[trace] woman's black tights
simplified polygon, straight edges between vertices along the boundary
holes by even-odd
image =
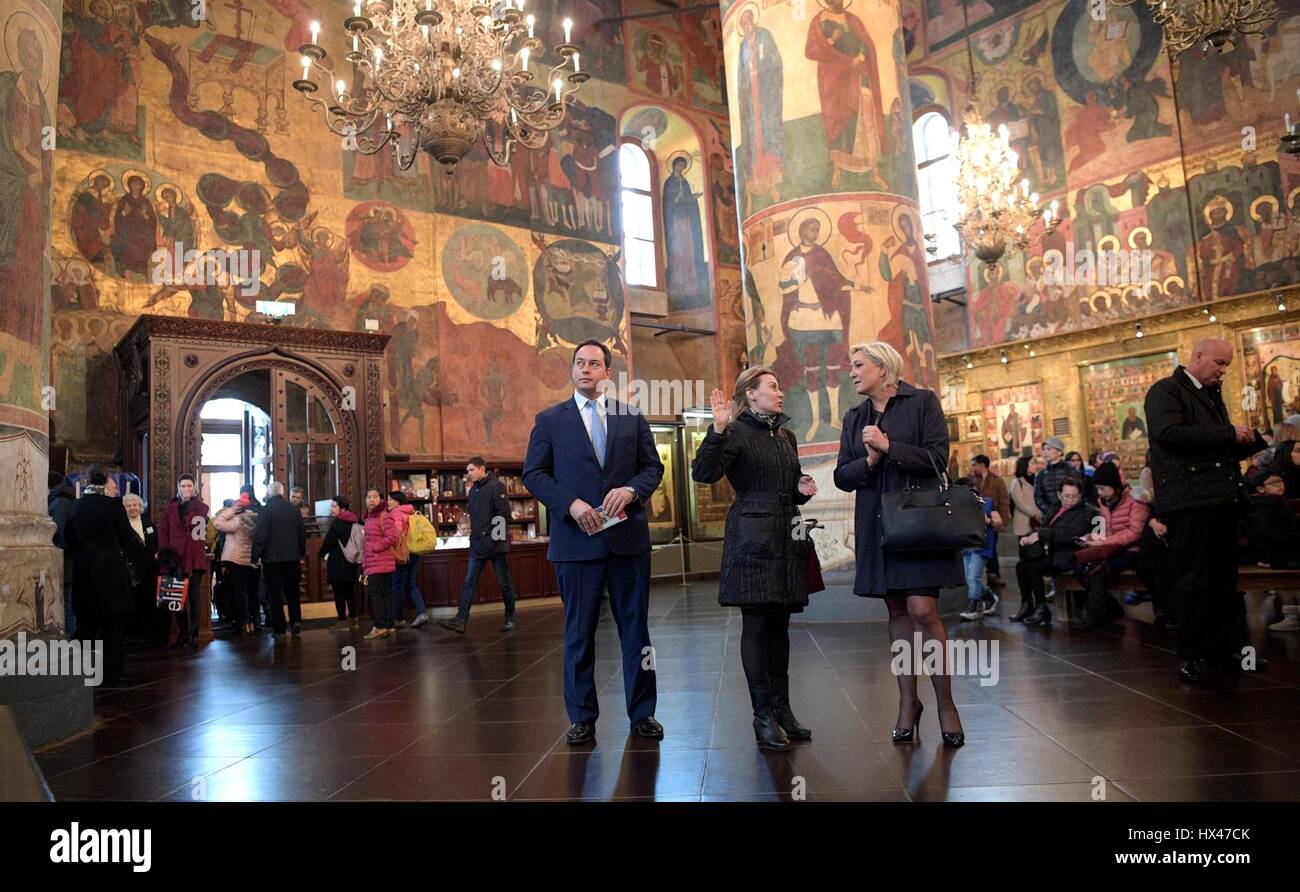
[[[783,680],[788,677],[790,648],[789,639],[790,612],[741,608],[742,618],[741,657],[746,677],[750,686],[766,685],[775,680]]]

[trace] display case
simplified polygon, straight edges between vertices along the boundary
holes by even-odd
[[[651,429],[659,459],[664,464],[664,474],[659,485],[652,494],[647,506],[647,513],[652,544],[659,545],[671,542],[677,538],[684,525],[681,492],[682,482],[682,467],[680,455],[681,427],[674,424],[651,424]]]
[[[412,507],[426,515],[436,528],[440,539],[456,536],[468,509],[468,492],[464,462],[392,462],[385,465],[386,484],[389,491],[402,491]],[[511,509],[509,524],[509,541],[518,542],[545,537],[546,527],[545,507],[528,492],[522,481],[522,464],[503,462],[488,462],[488,467],[506,487]]]
[[[684,425],[683,429],[685,458],[684,474],[688,482],[688,536],[696,542],[722,540],[727,512],[735,496],[734,491],[725,477],[712,484],[700,484],[690,478],[690,468],[712,422],[711,414],[700,412],[689,412],[684,414]]]

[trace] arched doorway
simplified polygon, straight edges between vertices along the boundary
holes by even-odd
[[[270,479],[284,483],[287,491],[300,486],[304,492],[304,503],[314,516],[328,516],[316,507],[341,492],[355,493],[362,484],[358,471],[361,464],[360,445],[354,412],[347,408],[355,401],[326,372],[305,358],[289,356],[274,348],[264,353],[236,357],[213,370],[207,378],[198,382],[183,404],[179,429],[186,433],[178,453],[181,467],[202,469],[205,438],[203,408],[214,400],[239,398],[265,412],[271,418],[267,451]],[[264,463],[252,445],[243,467]],[[245,482],[258,483],[250,476]]]

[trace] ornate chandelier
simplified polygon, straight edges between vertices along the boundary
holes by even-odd
[[[1168,51],[1175,56],[1199,44],[1207,51],[1211,48],[1222,51],[1231,42],[1234,31],[1246,34],[1262,33],[1277,19],[1277,11],[1272,0],[1143,0],[1149,9],[1154,21],[1163,27]],[[1136,0],[1111,0],[1115,5],[1130,6]]]
[[[474,0],[355,0],[353,14],[342,23],[352,50],[343,57],[354,66],[352,88],[322,63],[327,54],[319,44],[320,23],[311,23],[312,42],[300,47],[302,76],[292,84],[323,112],[329,129],[346,140],[346,146],[369,156],[390,146],[399,167],[406,171],[421,150],[430,154],[451,176],[457,164],[480,140],[494,163],[507,165],[514,145],[539,148],[562,121],[575,93],[591,75],[581,70],[579,48],[571,42],[572,19],[563,19],[564,41],[552,49],[559,62],[542,65],[543,42],[534,36],[535,16],[524,13],[525,0],[500,0],[490,5]],[[312,69],[323,75],[330,96],[320,98]]]
[[[973,101],[964,110],[965,132],[956,150],[957,221],[953,224],[968,249],[985,264],[998,263],[1010,243],[1021,250],[1028,246],[1030,229],[1042,218],[1044,236],[1053,233],[1059,223],[1057,215],[1059,204],[1054,199],[1048,209],[1039,211],[1038,194],[1030,191],[1028,179],[1017,180],[1019,155],[1010,148],[1007,128],[1002,124],[995,133],[989,124],[981,120]]]

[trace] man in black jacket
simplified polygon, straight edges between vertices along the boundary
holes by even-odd
[[[476,456],[466,465],[466,479],[471,485],[468,497],[468,511],[471,523],[470,552],[465,581],[462,590],[456,618],[438,620],[438,624],[448,630],[464,634],[479,577],[487,561],[492,560],[505,603],[505,619],[500,631],[514,631],[515,599],[508,563],[508,525],[511,518],[510,506],[505,486],[493,473],[487,470],[483,458]]]
[[[301,634],[300,579],[300,563],[305,553],[306,531],[300,511],[284,497],[284,485],[273,481],[267,488],[268,497],[264,507],[258,514],[253,540],[252,559],[261,562],[270,609],[270,617],[274,636],[278,638],[285,635],[284,599],[288,599],[289,615],[293,636]]]
[[[1155,511],[1168,525],[1172,560],[1177,569],[1174,591],[1179,608],[1178,676],[1189,684],[1201,681],[1208,661],[1228,670],[1238,667],[1244,639],[1244,603],[1237,591],[1237,520],[1246,500],[1238,463],[1266,446],[1261,435],[1247,426],[1232,424],[1221,391],[1221,381],[1233,358],[1232,344],[1221,338],[1206,338],[1195,346],[1189,363],[1153,385],[1144,399],[1156,500]]]

